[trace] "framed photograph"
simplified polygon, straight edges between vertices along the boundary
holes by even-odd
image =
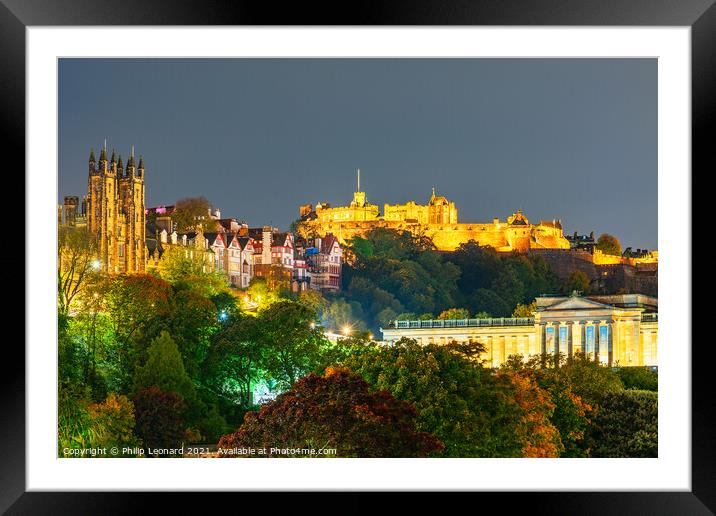
[[[25,156],[15,168],[25,168],[26,349],[7,378],[2,508],[11,514],[58,512],[136,510],[142,502],[127,491],[435,491],[530,492],[530,502],[564,513],[625,510],[637,514],[710,514],[716,504],[708,379],[709,348],[691,345],[691,171],[714,165],[707,134],[714,110],[716,9],[709,0],[680,3],[546,2],[528,6],[423,2],[374,6],[351,19],[332,13],[266,12],[238,3],[215,10],[202,6],[95,4],[2,1],[1,12],[6,156]]]

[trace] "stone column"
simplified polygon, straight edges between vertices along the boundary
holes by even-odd
[[[595,323],[597,334],[597,340],[599,360],[600,363],[606,365],[610,363],[610,358],[609,349],[611,342],[611,328],[604,319]],[[607,327],[607,339],[602,339],[602,327]]]
[[[573,321],[571,328],[571,351],[570,356],[574,356],[575,353],[583,352],[582,341],[582,323],[579,321]]]

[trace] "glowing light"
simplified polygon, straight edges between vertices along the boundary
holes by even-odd
[[[311,322],[310,324],[310,328],[313,329],[317,326],[316,325],[315,322]]]
[[[373,334],[369,334],[369,340],[373,340]]]
[[[96,270],[99,270],[101,265],[101,263],[98,259],[94,259],[92,263],[92,267]]]
[[[342,333],[345,335],[349,335],[351,331],[351,327],[346,325],[342,329]]]

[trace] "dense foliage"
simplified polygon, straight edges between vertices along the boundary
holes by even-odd
[[[189,443],[218,443],[228,446],[336,448],[338,456],[393,457],[544,457],[655,456],[657,373],[645,368],[607,368],[582,356],[554,361],[546,357],[512,357],[496,371],[482,365],[480,344],[419,345],[407,338],[389,347],[375,342],[373,332],[395,319],[457,319],[496,316],[529,317],[535,313],[535,295],[572,287],[577,283],[560,285],[542,259],[521,255],[503,255],[469,241],[453,253],[438,253],[427,238],[388,230],[376,230],[350,243],[342,293],[326,296],[314,291],[293,294],[277,283],[258,278],[244,292],[229,288],[225,281],[178,252],[153,274],[105,275],[87,260],[93,245],[70,233],[62,242],[78,251],[75,276],[58,275],[58,456],[84,456],[71,451],[95,448],[173,448]]]
[[[606,394],[601,405],[590,431],[590,439],[592,443],[592,457],[658,457],[658,393],[650,391],[624,390]]]
[[[268,452],[263,456],[280,457],[302,456],[282,453],[279,449],[314,450],[334,449],[333,457],[425,457],[442,449],[440,441],[428,433],[417,430],[415,425],[416,413],[411,403],[397,400],[385,391],[370,392],[367,381],[345,369],[328,368],[323,376],[311,374],[299,380],[293,388],[279,395],[277,399],[263,406],[260,411],[248,413],[241,428],[237,432],[222,437],[218,444],[219,449],[229,450],[236,448],[265,448]]]

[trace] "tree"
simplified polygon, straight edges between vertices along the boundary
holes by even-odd
[[[479,344],[418,345],[413,339],[402,339],[391,346],[370,345],[355,346],[343,364],[366,379],[374,389],[385,389],[398,399],[413,403],[418,413],[417,429],[434,435],[444,443],[443,457],[521,457],[527,439],[526,431],[521,430],[526,410],[513,401],[512,394],[514,390],[508,382],[498,381],[489,370],[482,367],[479,358],[485,348]]]
[[[585,433],[588,427],[595,408],[586,402],[574,392],[573,378],[570,374],[570,364],[564,364],[560,367],[540,367],[540,361],[533,358],[524,363],[521,356],[511,356],[501,368],[514,371],[524,376],[528,376],[534,379],[541,388],[548,392],[554,407],[550,420],[559,433],[560,441],[560,457],[585,457],[589,456],[588,444],[585,439]]]
[[[614,236],[608,233],[604,233],[598,237],[598,239],[595,248],[601,250],[605,254],[619,256],[621,255],[621,245],[619,240]]]
[[[99,427],[97,445],[108,449],[114,447],[118,448],[121,452],[122,448],[138,446],[139,440],[134,434],[135,420],[133,403],[125,396],[111,393],[103,403],[96,403],[88,405],[88,411],[94,425]],[[122,456],[132,456],[132,454],[127,454]]]
[[[548,392],[540,387],[532,375],[508,369],[501,369],[498,378],[502,380],[507,380],[506,391],[507,399],[516,404],[522,411],[519,424],[516,428],[518,441],[522,442],[521,457],[559,457],[563,447],[558,429],[553,425],[551,420],[555,407]]]
[[[440,313],[437,318],[438,320],[459,319],[465,319],[469,318],[469,310],[462,308],[451,308]]]
[[[497,317],[504,317],[509,315],[512,311],[506,302],[498,295],[491,290],[483,288],[479,288],[469,297],[468,302],[472,313],[485,312]]]
[[[569,293],[576,291],[580,293],[585,294],[589,293],[590,285],[590,281],[587,275],[583,271],[579,270],[574,270],[571,274],[567,282],[566,287],[566,291]]]
[[[593,457],[658,457],[658,393],[650,391],[625,390],[606,394],[596,416],[590,435]]]
[[[299,380],[293,389],[278,396],[276,400],[264,405],[259,412],[250,412],[245,417],[244,422],[237,432],[222,437],[218,444],[220,451],[241,447],[266,448],[270,450],[277,448],[324,450],[328,448],[335,448],[337,457],[425,457],[440,451],[442,443],[432,435],[416,430],[416,409],[409,403],[397,400],[385,391],[371,392],[367,383],[361,377],[341,368],[328,368],[323,376],[311,374]],[[267,456],[282,457],[286,455],[272,451]],[[326,455],[308,455],[319,457]]]
[[[136,427],[137,434],[141,437],[145,445],[150,448],[176,448],[181,444],[185,433],[183,415],[185,408],[182,397],[178,393],[162,391],[156,384],[149,387],[139,390],[133,399],[135,407]]]
[[[86,286],[97,279],[99,272],[99,268],[97,239],[84,228],[80,228],[73,226],[59,226],[58,231],[58,314],[67,315],[73,307],[74,303],[84,293]]]
[[[176,231],[180,233],[195,230],[200,227],[203,231],[215,231],[216,223],[209,215],[211,204],[204,196],[199,197],[185,198],[179,200],[175,203],[174,210],[171,215],[173,223],[176,224]]]
[[[525,318],[534,317],[536,310],[536,300],[528,304],[518,304],[513,311],[512,317],[519,318]]]
[[[171,313],[173,301],[173,290],[170,284],[165,281],[150,275],[136,274],[132,275],[119,275],[106,278],[99,290],[97,299],[101,301],[103,310],[109,317],[116,340],[115,359],[117,376],[116,380],[122,392],[130,392],[135,368],[145,359],[147,348],[152,338]]]
[[[621,367],[616,370],[616,372],[626,389],[658,391],[658,374],[657,372],[646,367]]]
[[[510,312],[520,303],[524,302],[524,285],[514,268],[508,265],[502,269],[491,285],[491,290],[503,299],[505,303],[509,308],[508,312]]]
[[[159,337],[155,338],[148,349],[148,357],[144,365],[137,368],[135,375],[135,389],[138,391],[146,387],[155,386],[159,387],[162,391],[178,393],[185,399],[194,397],[194,388],[191,378],[186,373],[179,349],[174,341],[166,331],[162,331]]]
[[[211,297],[227,290],[228,284],[226,277],[219,271],[207,270],[206,251],[202,249],[195,249],[177,246],[171,246],[163,253],[158,265],[159,276],[166,281],[179,288],[189,288],[200,292],[206,296]]]
[[[212,337],[212,345],[204,366],[207,387],[217,396],[229,403],[249,407],[253,405],[252,394],[252,386],[261,379],[264,354],[269,351],[263,348],[259,338],[259,324],[256,317],[243,317],[232,321],[224,327]]]
[[[260,311],[258,316],[256,336],[256,340],[260,346],[271,351],[265,357],[263,365],[269,376],[275,380],[281,389],[287,389],[300,377],[313,370],[321,362],[321,352],[329,345],[320,329],[311,324],[315,321],[316,315],[313,311],[299,303],[286,300],[281,300]]]

